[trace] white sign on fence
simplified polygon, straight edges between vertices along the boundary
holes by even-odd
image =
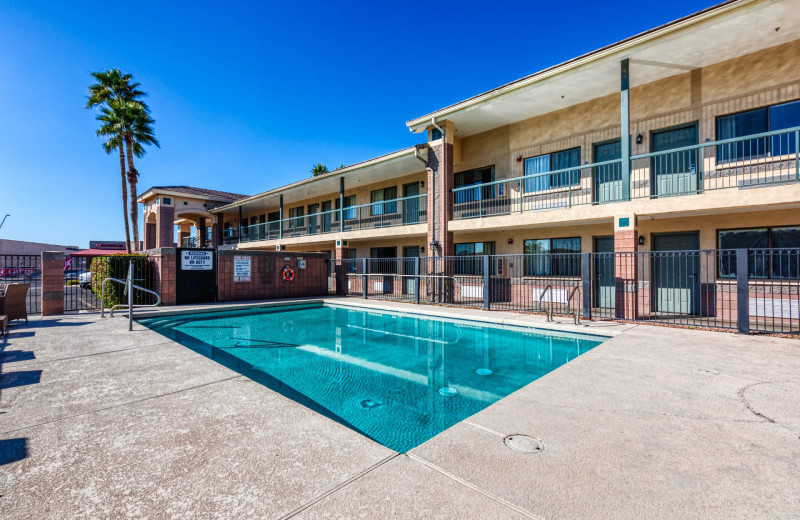
[[[181,270],[213,270],[213,251],[182,251],[181,264]]]
[[[234,256],[234,274],[233,272],[234,282],[251,282],[251,256]]]

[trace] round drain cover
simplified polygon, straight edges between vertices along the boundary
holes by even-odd
[[[544,450],[544,446],[542,442],[532,437],[524,435],[515,434],[505,437],[504,441],[505,445],[514,450],[527,453],[536,453]]]
[[[443,387],[439,389],[439,393],[444,396],[454,396],[458,394],[458,393],[457,389],[447,386],[449,387]]]
[[[493,374],[493,370],[486,368],[481,368],[476,370],[476,374],[484,376],[488,376]]]

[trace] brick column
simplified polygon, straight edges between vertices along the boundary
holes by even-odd
[[[215,216],[214,221],[212,225],[212,237],[213,241],[212,246],[215,248],[219,248],[223,243],[224,215],[220,213]]]
[[[438,124],[447,131],[444,138],[430,143],[430,148],[428,154],[428,206],[427,210],[428,226],[428,242],[429,256],[450,256],[454,255],[453,233],[448,231],[447,224],[452,217],[452,190],[454,186],[454,149],[453,144],[454,128],[451,122],[447,121]],[[438,243],[438,247],[432,248],[430,243]]]
[[[615,314],[618,319],[632,320],[637,317],[637,303],[639,293],[637,271],[637,265],[638,235],[636,227],[636,218],[633,214],[615,218],[614,228],[615,274],[616,295],[615,300]]]
[[[206,247],[206,227],[207,219],[203,217],[198,219],[197,225],[198,233],[198,238],[197,245],[201,248]]]
[[[63,252],[42,252],[41,256],[42,276],[41,280],[42,284],[42,297],[41,312],[42,316],[59,315],[64,313],[64,266],[65,256]]]
[[[174,248],[174,234],[173,230],[174,226],[174,208],[169,206],[160,205],[158,208],[157,219],[157,225],[156,248]]]
[[[149,260],[153,266],[154,284],[154,290],[159,293],[163,305],[176,305],[177,301],[177,291],[176,282],[178,262],[175,248],[159,248],[148,251]]]

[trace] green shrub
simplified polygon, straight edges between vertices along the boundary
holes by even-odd
[[[153,269],[146,255],[126,254],[94,257],[91,264],[91,277],[92,291],[100,297],[102,281],[107,278],[115,278],[123,281],[127,279],[130,262],[133,261],[133,284],[152,290],[153,274]],[[105,286],[105,298],[103,303],[107,308],[119,304],[127,304],[127,297],[124,293],[125,285],[110,281]],[[153,304],[156,296],[134,289],[134,304],[138,305],[145,304]]]
[[[78,280],[68,280],[66,283],[67,286],[73,286],[78,284],[79,283]]]

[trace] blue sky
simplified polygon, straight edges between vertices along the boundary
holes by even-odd
[[[133,74],[147,92],[161,146],[138,161],[140,192],[153,185],[182,184],[252,194],[307,177],[313,164],[348,165],[423,141],[408,131],[405,121],[711,5],[702,1],[642,2],[419,2],[145,2],[123,5],[87,1],[13,2],[0,0],[0,216],[11,214],[0,231],[0,238],[89,246],[87,241],[123,239],[118,157],[103,154],[93,113],[83,108],[91,71],[114,68]]]

